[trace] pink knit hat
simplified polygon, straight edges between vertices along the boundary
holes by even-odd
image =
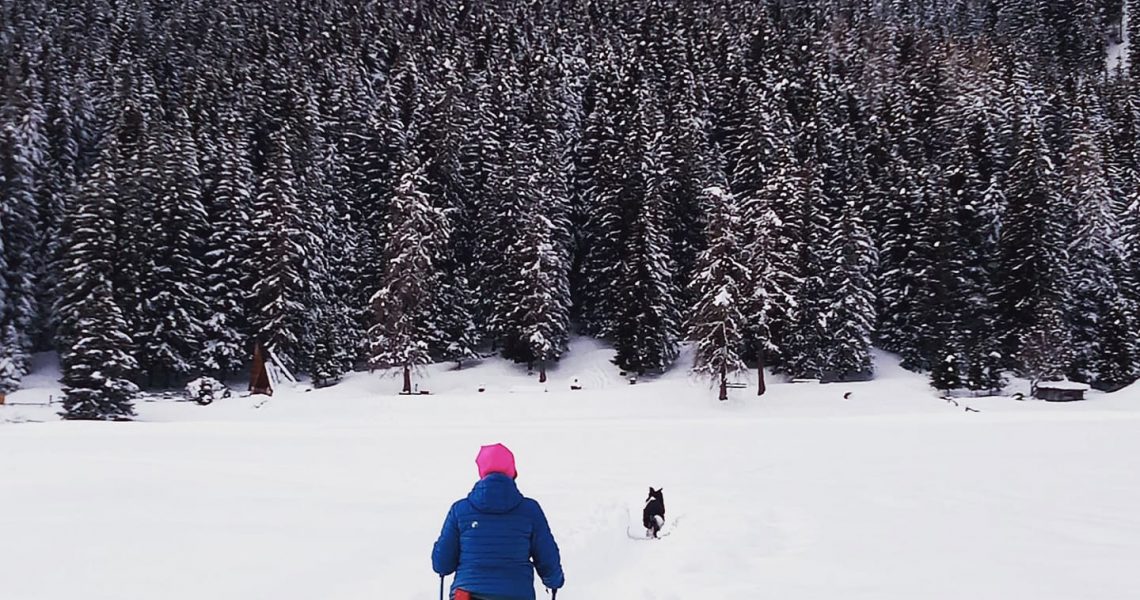
[[[517,477],[514,455],[508,448],[501,444],[482,446],[476,459],[480,478],[484,478],[491,473],[500,473],[505,474],[513,478]]]

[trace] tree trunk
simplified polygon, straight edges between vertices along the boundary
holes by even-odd
[[[719,401],[725,401],[728,399],[727,386],[727,368],[725,364],[722,364],[721,369],[720,378]]]
[[[405,365],[403,371],[403,394],[411,394],[411,379],[410,366]]]
[[[758,383],[757,392],[757,396],[763,396],[766,391],[765,375],[764,370],[763,350],[762,349],[758,351],[757,358]]]
[[[544,384],[547,380],[547,375],[546,371],[545,360],[540,360],[540,369],[539,382]]]

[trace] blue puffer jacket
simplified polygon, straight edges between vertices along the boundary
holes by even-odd
[[[456,574],[451,590],[464,589],[478,596],[516,600],[531,600],[535,598],[533,577],[536,569],[546,588],[559,589],[564,583],[559,551],[542,510],[536,501],[522,496],[512,478],[493,472],[478,482],[466,498],[454,503],[449,512],[432,553],[433,570],[440,575]]]

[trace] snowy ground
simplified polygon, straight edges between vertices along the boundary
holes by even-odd
[[[474,456],[479,444],[503,441],[518,457],[522,491],[542,501],[562,549],[568,582],[561,599],[628,600],[757,597],[789,599],[1140,599],[1140,389],[1093,395],[1086,403],[1063,405],[995,398],[959,400],[982,412],[970,413],[935,398],[921,377],[901,372],[888,356],[879,356],[880,380],[852,385],[774,384],[762,400],[743,389],[723,405],[707,387],[679,373],[629,386],[607,362],[608,350],[580,339],[545,391],[517,367],[494,361],[458,372],[436,368],[427,383],[434,396],[394,397],[398,381],[360,374],[333,389],[282,391],[258,409],[254,398],[235,398],[206,407],[166,402],[140,404],[140,423],[56,423],[50,407],[0,406],[0,599],[434,599],[439,591],[428,557],[448,505],[467,491],[475,479]],[[657,542],[632,541],[625,534],[650,485],[664,487],[669,520],[681,517],[672,536]],[[53,390],[51,367],[46,366],[12,402],[38,402]],[[586,390],[568,392],[570,378],[578,377]]]

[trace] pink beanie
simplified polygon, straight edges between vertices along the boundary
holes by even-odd
[[[476,459],[480,478],[484,478],[491,473],[500,473],[505,474],[513,478],[517,477],[514,457],[511,451],[501,444],[482,446]]]

